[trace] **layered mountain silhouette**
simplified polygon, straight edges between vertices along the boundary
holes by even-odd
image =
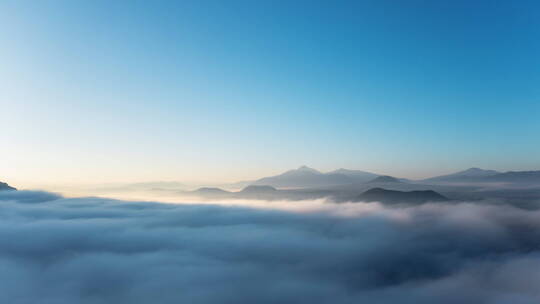
[[[251,182],[246,182],[241,190],[229,191],[218,188],[203,188],[193,191],[182,191],[178,194],[193,195],[209,199],[251,199],[274,200],[302,200],[323,198],[336,202],[365,201],[376,201],[386,204],[416,204],[448,200],[467,200],[502,199],[519,208],[540,208],[540,171],[512,171],[503,173],[493,170],[488,170],[473,168],[447,175],[434,177],[424,180],[408,180],[385,175],[380,175],[358,170],[340,169],[324,173],[302,165],[297,169],[288,171],[279,175],[267,177]],[[237,189],[240,187],[230,187],[226,189]]]
[[[6,183],[2,182],[0,182],[0,191],[5,190],[17,190],[16,188],[12,187]]]
[[[302,166],[297,169],[288,171],[279,175],[262,178],[251,183],[251,185],[265,185],[280,188],[301,188],[326,186],[348,184],[366,182],[378,176],[378,175],[372,173],[356,170],[339,169],[328,173],[323,173],[307,166]]]
[[[229,188],[239,189],[250,185],[269,186],[279,189],[316,189],[340,187],[348,187],[349,185],[368,184],[402,184],[405,188],[405,184],[418,185],[468,184],[472,187],[481,183],[510,183],[523,184],[540,183],[540,171],[518,171],[502,172],[477,168],[473,168],[446,175],[438,176],[421,180],[412,180],[373,173],[359,170],[339,169],[325,173],[306,166],[301,166],[299,168],[287,171],[279,175],[264,177],[254,181],[245,181],[229,185]]]
[[[368,183],[401,183],[403,182],[399,179],[391,176],[379,176],[369,181]]]
[[[358,197],[357,196],[357,201],[374,202],[374,201],[379,202],[386,204],[397,204],[401,203],[412,204],[420,204],[428,202],[435,202],[446,201],[449,199],[444,196],[434,191],[430,190],[404,191],[389,190],[381,188],[373,188],[363,193]]]
[[[239,191],[228,191],[218,188],[205,187],[189,192],[182,192],[188,195],[195,195],[202,198],[213,199],[251,199],[274,200],[300,200],[322,198],[326,198],[332,201],[338,202],[355,201],[377,201],[386,204],[396,204],[400,203],[409,204],[416,204],[431,201],[443,201],[448,199],[446,197],[432,190],[427,189],[422,185],[415,185],[407,183],[403,183],[396,179],[399,182],[391,183],[376,183],[375,187],[370,183],[348,185],[348,189],[337,189],[330,187],[325,189],[319,188],[277,189],[271,186],[265,185],[250,185]],[[376,186],[383,184],[386,187],[396,187],[402,189],[384,189]],[[439,186],[431,186],[443,189]]]
[[[292,200],[313,199],[331,196],[332,192],[323,190],[301,189],[277,189],[271,186],[265,185],[250,185],[239,191],[227,191],[219,188],[211,187],[206,187],[200,188],[194,191],[180,191],[179,194],[191,196],[193,195],[199,197],[209,199],[251,199],[274,200]]]

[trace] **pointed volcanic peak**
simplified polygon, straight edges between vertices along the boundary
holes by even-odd
[[[306,166],[302,166],[297,169],[287,171],[279,175],[262,178],[251,183],[251,185],[264,185],[279,188],[300,188],[317,187],[334,185],[349,184],[354,182],[354,180],[346,175],[338,173],[322,173],[319,171]]]
[[[357,199],[357,201],[372,202],[380,202],[384,204],[420,204],[430,202],[437,202],[446,201],[449,199],[444,196],[434,191],[430,190],[403,191],[389,190],[381,188],[373,188],[361,194]]]
[[[477,168],[469,168],[469,169],[457,172],[452,174],[440,176],[435,177],[426,179],[423,181],[436,182],[466,182],[480,180],[487,177],[496,175],[501,173],[494,170],[488,170]]]
[[[391,176],[379,176],[368,182],[369,183],[402,183],[404,182],[399,179]]]
[[[2,182],[0,182],[0,191],[7,190],[17,190],[16,188],[12,187],[6,183]]]

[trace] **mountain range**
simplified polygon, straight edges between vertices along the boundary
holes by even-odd
[[[506,183],[533,184],[540,183],[540,171],[516,171],[502,172],[477,168],[472,168],[454,173],[421,180],[411,180],[384,175],[358,170],[339,169],[325,173],[306,166],[302,166],[297,169],[290,170],[278,175],[263,178],[249,182],[243,182],[242,186],[253,185],[262,185],[285,189],[312,188],[328,187],[342,185],[369,183],[397,183],[430,184],[489,183]]]
[[[469,168],[469,169],[446,175],[439,176],[426,179],[422,181],[437,182],[455,182],[479,179],[499,174],[500,172],[493,170],[486,170],[478,168]]]
[[[302,188],[328,186],[337,185],[367,182],[379,176],[379,175],[373,173],[357,170],[340,169],[325,173],[306,166],[302,166],[297,169],[287,171],[281,174],[275,176],[265,177],[249,183],[252,185],[266,185],[279,188]]]
[[[204,187],[184,194],[193,195],[211,200],[216,199],[240,199],[277,200],[299,200],[325,198],[335,202],[378,202],[390,205],[402,205],[421,204],[429,202],[437,202],[446,201],[449,199],[441,194],[432,190],[419,190],[405,191],[386,189],[376,187],[372,187],[370,183],[365,183],[364,186],[352,191],[346,190],[295,189],[279,189],[269,186],[260,186],[254,185],[248,186],[241,190],[236,192],[228,191],[217,188],[210,188]]]
[[[446,175],[438,176],[422,180],[410,180],[358,170],[340,169],[324,173],[306,166],[302,166],[278,175],[266,177],[250,182],[242,182],[241,190],[229,191],[216,187],[203,187],[193,191],[182,189],[183,184],[172,182],[166,183],[162,182],[131,184],[127,189],[142,190],[147,189],[184,197],[196,197],[206,199],[231,199],[294,200],[301,200],[325,198],[335,202],[378,201],[389,204],[404,203],[420,203],[428,201],[442,201],[446,199],[456,200],[503,199],[521,208],[540,208],[540,181],[540,171],[513,171],[503,172],[473,168]],[[7,184],[0,182],[0,190],[17,190]]]

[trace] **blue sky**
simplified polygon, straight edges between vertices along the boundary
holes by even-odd
[[[503,170],[540,169],[540,5],[534,1],[1,1],[0,6],[0,126],[2,130],[0,179],[22,183],[169,180],[228,181],[256,178],[306,164],[322,170],[344,167],[413,178],[460,170],[472,166]]]

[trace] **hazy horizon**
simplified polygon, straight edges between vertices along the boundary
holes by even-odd
[[[246,183],[270,176],[276,176],[291,170],[295,170],[305,165],[297,167],[270,173],[266,175],[260,175],[240,180],[187,180],[171,179],[167,180],[161,179],[140,179],[108,181],[101,180],[81,182],[68,182],[48,180],[42,182],[22,181],[15,179],[10,179],[6,178],[0,179],[0,181],[9,181],[11,185],[23,189],[40,189],[52,191],[59,191],[65,194],[72,196],[68,189],[76,189],[82,187],[88,189],[88,187],[107,187],[131,185],[150,183],[176,183],[183,186],[187,189],[195,189],[201,187],[208,186],[223,187],[227,189],[238,189],[244,186],[233,187],[239,183]],[[413,180],[419,180],[444,175],[451,174],[469,169],[479,167],[469,167],[454,171],[440,173],[432,175],[427,175],[416,177],[388,174],[384,172],[363,170],[364,169],[346,168],[338,168],[327,170],[319,170],[310,166],[306,166],[322,173],[328,173],[340,169],[357,170],[364,171],[380,175],[384,175]],[[540,171],[540,167],[535,168],[528,168],[524,170],[498,170],[491,168],[478,168],[484,170],[493,170],[501,172],[516,171]]]

